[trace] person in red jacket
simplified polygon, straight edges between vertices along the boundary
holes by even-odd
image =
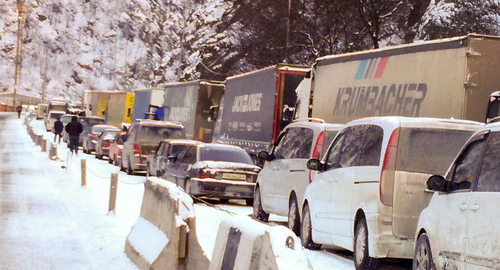
[[[68,147],[70,148],[71,153],[75,152],[74,153],[78,156],[79,137],[80,135],[83,131],[83,126],[78,120],[77,116],[73,116],[71,120],[71,122],[66,125],[65,130],[68,133],[69,137],[69,143]]]

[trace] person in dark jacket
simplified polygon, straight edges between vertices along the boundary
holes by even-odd
[[[19,119],[21,117],[22,107],[20,104],[17,108],[18,116]]]
[[[57,118],[54,124],[54,142],[56,142],[58,136],[59,138],[58,144],[60,144],[61,140],[61,138],[62,132],[64,128],[63,124],[60,119],[61,118]]]
[[[68,133],[69,137],[69,143],[68,148],[69,146],[71,153],[75,152],[76,156],[78,154],[79,138],[80,135],[83,131],[83,126],[78,120],[77,116],[73,116],[70,122],[66,125],[65,130]]]

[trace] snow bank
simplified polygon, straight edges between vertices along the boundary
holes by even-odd
[[[148,221],[141,217],[140,216],[135,225],[130,233],[128,238],[131,244],[150,264],[154,262],[160,253],[162,251],[169,241],[165,233],[164,233],[157,227]]]

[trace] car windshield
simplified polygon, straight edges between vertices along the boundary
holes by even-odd
[[[51,113],[50,116],[50,118],[54,119],[61,118],[63,114],[64,113]]]
[[[103,140],[113,140],[116,136],[119,131],[115,132],[106,132],[104,135]]]
[[[465,143],[473,133],[472,131],[465,131],[441,129],[417,128],[401,128],[399,136],[397,158],[396,170],[401,171],[441,175],[445,174],[449,166],[460,150]]]
[[[94,126],[93,128],[93,132],[96,133],[101,133],[105,131],[105,130],[112,129],[112,127],[108,126]]]
[[[184,137],[182,129],[177,127],[157,126],[144,125],[139,129],[138,136],[138,140],[141,142],[158,143],[165,139],[181,139]]]
[[[202,147],[200,150],[200,161],[216,161],[231,162],[235,162],[249,164],[253,164],[253,163],[249,155],[242,149],[233,148],[227,147]]]
[[[91,126],[99,124],[103,124],[104,123],[104,119],[95,119],[89,118],[85,118],[80,120],[83,126]]]
[[[70,122],[72,117],[73,116],[62,116],[61,121],[64,123],[62,124],[66,124]]]

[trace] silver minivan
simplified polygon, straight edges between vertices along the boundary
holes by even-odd
[[[482,123],[462,120],[426,118],[388,117],[370,117],[349,122],[338,134],[328,149],[323,160],[314,159],[308,160],[308,168],[318,172],[306,191],[302,210],[303,220],[301,230],[302,244],[310,248],[318,248],[320,244],[336,245],[354,252],[355,269],[376,269],[378,262],[377,258],[412,258],[415,232],[420,213],[429,203],[432,193],[426,189],[425,181],[433,174],[444,174],[453,159],[472,133],[482,126]]]
[[[288,216],[288,227],[298,235],[300,234],[300,215],[301,203],[304,197],[304,193],[312,178],[312,174],[306,167],[309,158],[321,158],[325,148],[329,145],[337,133],[344,126],[337,124],[328,124],[320,119],[305,118],[299,119],[289,125],[281,132],[269,153],[265,152],[260,152],[258,157],[266,161],[261,172],[259,174],[254,194],[254,203],[253,218],[260,220],[267,221],[270,213],[284,216]]]

